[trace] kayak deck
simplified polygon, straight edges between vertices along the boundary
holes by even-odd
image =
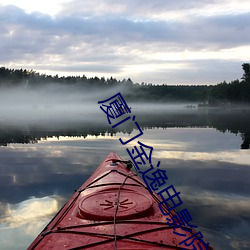
[[[166,224],[166,218],[172,218],[176,213],[172,210],[166,217],[162,214],[158,206],[161,201],[159,197],[155,193],[151,194],[146,185],[124,162],[116,153],[110,153],[93,174],[74,194],[72,197],[38,236],[28,249],[101,249],[162,249],[194,249],[193,244],[187,247],[185,244],[179,245],[184,239],[193,235],[197,232],[186,225],[181,226],[189,231],[184,231],[180,228],[175,228]],[[193,242],[197,249],[213,249],[207,246],[198,247],[198,238]],[[181,234],[185,232],[186,238],[173,233],[174,232]],[[163,206],[164,211],[169,211]]]

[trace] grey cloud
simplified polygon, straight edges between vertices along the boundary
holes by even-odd
[[[73,40],[71,36],[75,36],[89,43],[108,41],[110,45],[122,43],[145,42],[150,42],[161,41],[167,43],[172,43],[179,44],[179,46],[191,48],[196,46],[201,47],[213,46],[222,47],[233,47],[248,44],[250,37],[250,29],[248,24],[250,21],[250,13],[238,15],[232,15],[212,17],[197,17],[186,23],[178,21],[174,22],[160,21],[136,21],[128,17],[124,18],[120,17],[110,16],[90,18],[59,16],[54,19],[47,15],[43,15],[40,13],[35,13],[27,14],[19,9],[11,6],[8,6],[1,9],[1,19],[5,21],[1,25],[2,30],[6,32],[11,29],[16,30],[17,34],[25,34],[24,41],[27,35],[27,44],[31,45],[40,43],[35,39],[39,39],[41,45],[53,45],[52,40],[53,36],[60,36],[67,35],[70,43],[74,43],[75,38]],[[19,38],[16,45],[21,43]]]
[[[187,33],[187,41],[195,44],[198,43],[203,43],[203,46],[207,44],[209,46],[220,48],[226,48],[245,45],[249,45],[250,35],[250,28],[248,24],[250,21],[250,11],[249,13],[234,15],[226,15],[207,17],[199,18],[195,18],[192,23],[186,26],[187,27],[183,26],[183,30]]]
[[[154,0],[155,1],[147,0],[142,1],[140,0],[130,0],[124,1],[106,0],[102,1],[94,0],[87,0],[85,1],[75,0],[65,4],[65,9],[61,12],[65,15],[72,15],[89,16],[87,17],[96,16],[106,16],[107,14],[111,14],[117,16],[122,16],[145,17],[149,17],[155,14],[160,15],[158,14],[166,13],[170,11],[194,9],[205,6],[208,4],[218,3],[218,1],[212,1],[206,0],[202,1],[194,0],[187,1],[183,0],[176,1],[172,1]]]
[[[103,73],[107,73],[111,72],[115,73],[120,71],[120,67],[118,66],[112,65],[96,64],[80,65],[76,63],[77,64],[63,66],[57,65],[51,65],[50,68],[51,70],[65,72],[94,72],[98,73],[102,72]],[[44,66],[41,66],[38,68],[43,69],[48,69]]]
[[[187,64],[186,68],[181,67],[182,61],[168,61],[176,65],[180,64],[180,68],[176,67],[175,69],[165,69],[148,71],[143,73],[143,78],[140,79],[141,83],[143,81],[151,82],[157,84],[189,84],[193,85],[200,84],[214,84],[225,81],[229,82],[236,79],[240,79],[242,75],[242,71],[241,67],[242,61],[214,60],[216,59],[208,59],[204,60],[186,60],[185,63]],[[131,77],[133,79],[139,76],[136,75]]]
[[[66,10],[68,6],[68,12],[62,12],[54,17],[37,12],[29,14],[23,10],[14,6],[0,6],[0,63],[4,64],[21,61],[35,62],[36,69],[45,69],[77,72],[82,71],[89,72],[122,73],[124,66],[156,63],[159,65],[160,61],[143,57],[144,53],[158,52],[159,53],[168,51],[173,52],[186,50],[195,51],[203,49],[208,51],[235,47],[249,44],[250,38],[250,13],[236,15],[196,16],[187,21],[175,20],[137,19],[132,15],[141,9],[146,15],[150,12],[155,13],[160,9],[164,11],[181,7],[186,8],[197,8],[200,4],[195,0],[190,2],[182,1],[174,4],[173,2],[167,4],[163,1],[145,1],[145,5],[140,6],[141,1],[128,1],[126,5],[120,3],[114,4],[114,12],[111,8],[113,1],[102,1],[103,5],[97,6],[97,10],[103,10],[110,4],[108,11],[92,16],[88,15],[88,12],[96,1],[88,2],[89,6],[85,6],[78,1],[74,1],[70,4],[80,11],[81,15],[68,15],[72,12],[68,5],[64,5]],[[171,79],[175,81],[177,74],[184,82],[191,81],[199,82],[201,71],[208,75],[212,82],[222,81],[225,76],[232,80],[240,76],[233,77],[237,70],[233,72],[229,66],[242,63],[240,62],[215,61],[220,66],[220,70],[210,67],[211,60],[203,61],[184,61],[192,67],[184,69],[167,70],[156,72],[147,72],[143,74],[144,79],[139,78],[139,74],[126,77],[138,77],[136,81],[153,81],[152,74],[159,79]],[[59,56],[58,61],[53,61],[53,56]],[[82,5],[87,8],[82,11]],[[211,71],[214,75],[211,80]],[[201,3],[205,5],[208,1]],[[226,65],[224,69],[221,65]],[[228,69],[230,73],[226,73]]]

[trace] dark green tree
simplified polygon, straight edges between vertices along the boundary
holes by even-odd
[[[243,81],[248,82],[250,82],[250,64],[249,63],[245,63],[241,65],[243,66],[242,67],[244,72],[243,77],[242,76]]]

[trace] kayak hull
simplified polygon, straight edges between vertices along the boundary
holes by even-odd
[[[167,218],[171,219],[175,214],[172,209],[170,214],[164,216],[159,208],[160,198],[155,193],[151,194],[148,190],[145,184],[123,161],[116,153],[110,153],[91,176],[74,194],[71,198],[37,237],[28,249],[101,249],[172,249],[194,249],[192,245],[188,246],[179,243],[184,240],[184,236],[179,236],[178,233],[183,235],[183,230],[180,228],[174,228],[166,223]],[[186,238],[196,233],[192,228],[191,232],[186,232]],[[197,244],[197,249],[213,249],[208,247],[200,248]],[[162,207],[164,211],[169,212],[166,208]]]

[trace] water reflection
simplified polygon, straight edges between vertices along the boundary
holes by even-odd
[[[35,222],[36,220],[41,223],[42,218],[45,217],[52,215],[57,212],[59,208],[57,199],[52,196],[50,197],[36,198],[34,197],[16,204],[7,204],[4,210],[4,218],[0,220],[0,221],[3,225],[7,225],[12,228],[20,227],[21,226],[25,224],[30,224],[31,221]],[[31,233],[30,228],[26,228],[25,232],[30,234]]]
[[[153,164],[161,159],[161,168],[165,170],[168,177],[169,185],[173,184],[181,193],[184,206],[190,211],[194,222],[215,249],[250,249],[250,186],[249,182],[250,176],[250,155],[248,150],[239,150],[242,143],[242,133],[247,134],[249,122],[247,117],[244,122],[235,116],[229,118],[221,117],[221,114],[209,115],[205,112],[184,114],[180,111],[174,114],[169,112],[162,115],[158,114],[150,115],[150,119],[146,119],[148,115],[144,113],[138,114],[137,121],[144,130],[144,134],[140,139],[143,143],[154,147],[153,158]],[[134,131],[132,126],[124,126],[121,131],[111,131],[109,126],[90,120],[94,124],[76,123],[52,123],[45,127],[34,125],[19,130],[14,127],[1,131],[1,139],[4,133],[5,142],[9,146],[0,148],[0,235],[1,249],[25,249],[58,209],[91,174],[110,151],[115,151],[125,159],[129,159],[125,146],[121,145],[118,139],[122,138],[126,140],[133,137],[139,131]],[[19,144],[15,143],[24,135],[33,137],[34,144]],[[136,141],[131,143],[130,147],[135,145]]]
[[[175,109],[163,109],[164,106],[156,107],[150,109],[142,106],[138,106],[133,109],[133,112],[136,116],[136,120],[140,126],[141,129],[154,128],[170,128],[177,127],[181,128],[190,127],[208,127],[216,129],[223,133],[227,131],[241,136],[242,140],[239,145],[239,148],[244,149],[248,149],[250,144],[250,109],[239,109],[231,110],[218,109],[213,110],[211,109],[193,109],[191,110],[183,108]],[[39,140],[54,137],[66,136],[75,137],[87,137],[88,135],[103,136],[106,134],[114,135],[119,132],[127,134],[131,134],[135,128],[133,123],[129,123],[123,124],[113,129],[111,127],[106,120],[105,115],[100,112],[100,114],[92,113],[86,113],[85,115],[75,114],[73,118],[65,120],[59,119],[47,119],[36,121],[19,120],[18,123],[12,120],[6,121],[0,123],[0,145],[5,146],[11,143],[37,143]]]
[[[28,199],[16,204],[11,204],[9,203],[3,204],[4,206],[3,212],[0,218],[0,235],[1,249],[22,249],[30,244],[30,239],[36,237],[38,230],[42,230],[46,224],[48,219],[51,219],[61,206],[60,202],[60,197],[51,196],[51,197],[36,198],[32,198]]]

